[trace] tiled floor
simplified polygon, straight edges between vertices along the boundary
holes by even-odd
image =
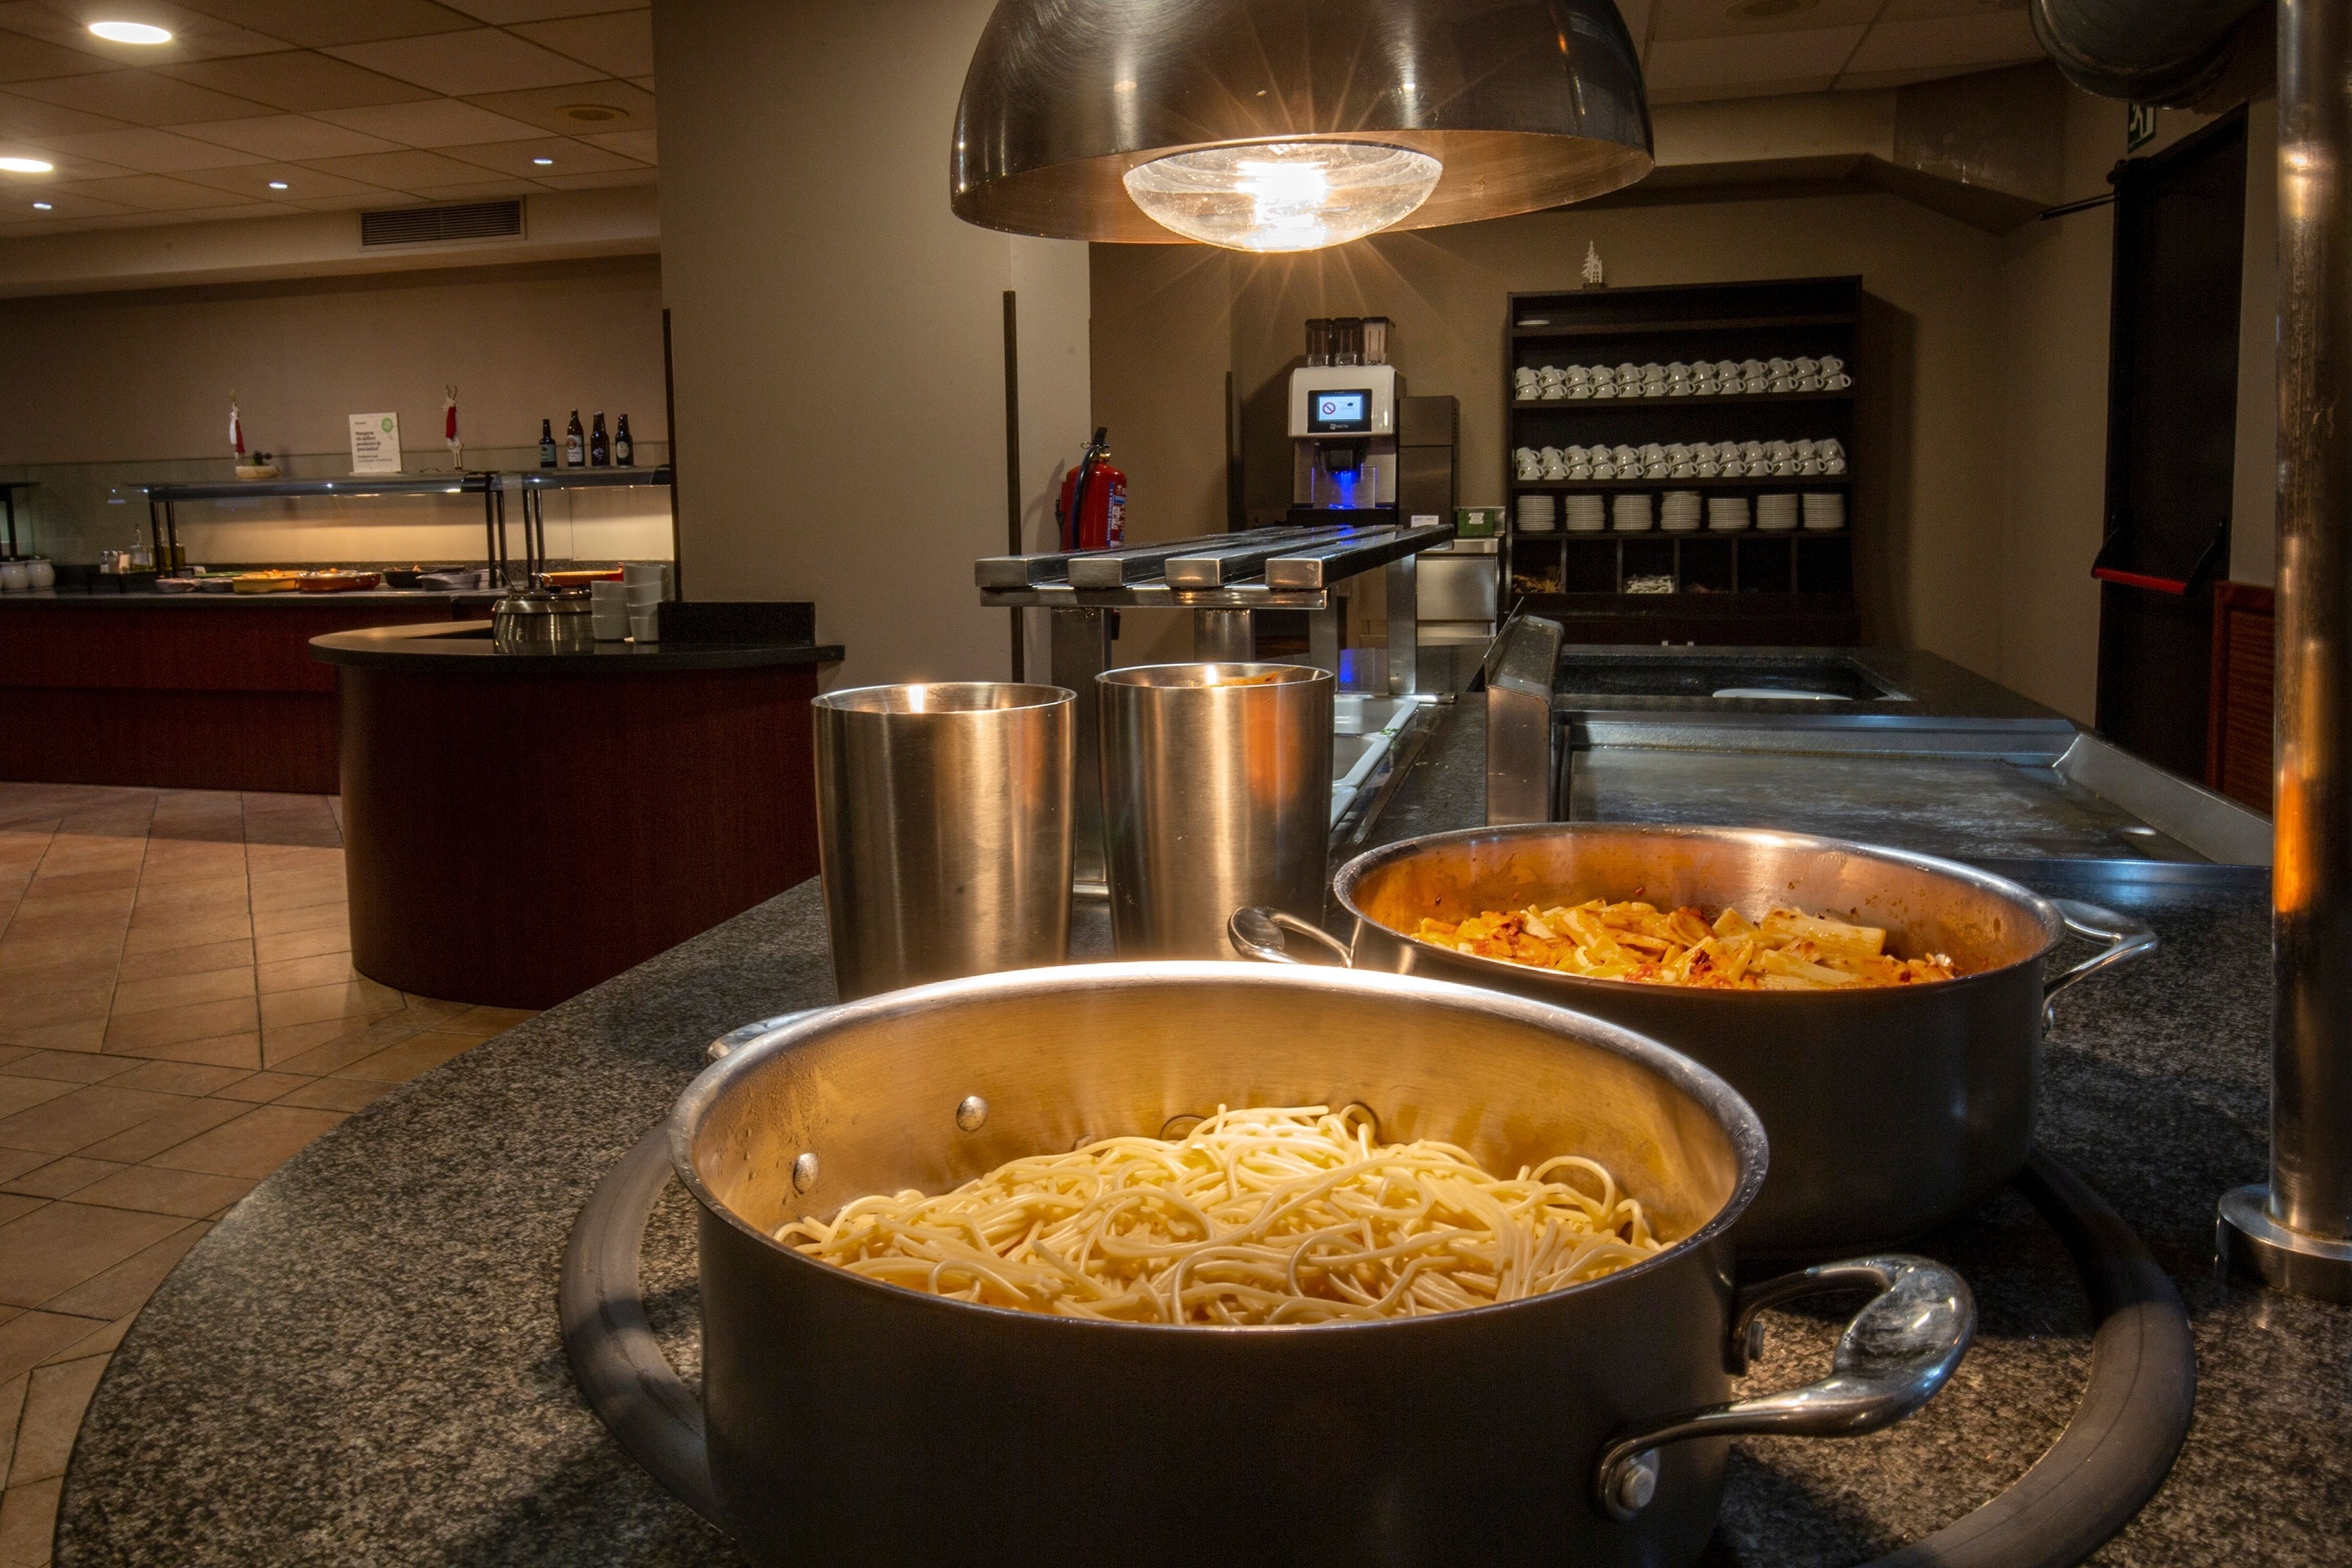
[[[36,1568],[48,1562],[58,1494],[78,1423],[110,1353],[150,1292],[209,1226],[287,1157],[385,1090],[530,1016],[408,995],[352,972],[337,803],[327,797],[0,784],[0,1568]]]

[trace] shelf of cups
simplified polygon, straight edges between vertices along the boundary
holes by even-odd
[[[1681,336],[1696,332],[1727,332],[1790,328],[1852,328],[1858,319],[1850,313],[1722,317],[1674,321],[1647,318],[1637,321],[1593,321],[1570,323],[1550,322],[1538,326],[1513,325],[1508,331],[1515,341],[1608,337]]]
[[[1852,402],[1855,395],[1852,388],[1836,391],[1697,395],[1597,398],[1520,398],[1513,395],[1509,405],[1514,412],[1629,413],[1637,411],[1737,405],[1742,406],[1798,403]]]
[[[1509,480],[1508,489],[1515,493],[1652,489],[1784,490],[1793,489],[1829,489],[1848,487],[1853,481],[1851,474],[1840,475],[1692,478],[1535,480]]]

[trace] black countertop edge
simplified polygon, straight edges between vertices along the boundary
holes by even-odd
[[[470,675],[619,674],[653,671],[672,672],[835,663],[845,656],[841,644],[778,644],[751,646],[671,645],[639,646],[630,642],[603,642],[582,653],[506,654],[496,649],[488,620],[448,623],[432,622],[331,633],[309,639],[313,658],[338,666],[443,675],[460,672]]]
[[[284,590],[264,594],[209,593],[198,591],[166,594],[149,590],[79,592],[44,590],[0,594],[0,608],[25,605],[80,607],[169,606],[198,605],[247,607],[293,605],[308,606],[350,603],[372,605],[489,605],[501,595],[495,588],[447,591],[409,589],[377,589],[311,593]]]

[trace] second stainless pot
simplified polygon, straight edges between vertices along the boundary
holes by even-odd
[[[1772,1141],[1774,1170],[1735,1237],[1742,1255],[1798,1258],[1889,1245],[1968,1212],[2021,1169],[2031,1143],[2046,1003],[2063,987],[2153,949],[2157,938],[2143,924],[2094,906],[2050,901],[2005,879],[1928,856],[1796,834],[1748,829],[1576,823],[1478,828],[1402,840],[1350,860],[1334,879],[1335,898],[1356,919],[1352,949],[1293,919],[1281,927],[1334,947],[1357,968],[1443,977],[1572,1007],[1654,1037],[1725,1076],[1758,1110]],[[1898,953],[1948,952],[1962,973],[1951,982],[1848,991],[1757,992],[1694,989],[1590,978],[1459,952],[1411,936],[1424,916],[1454,921],[1484,911],[1594,900],[1642,899],[1661,908],[1736,905],[1752,917],[1777,904],[1884,927]],[[2047,952],[2068,930],[2108,944],[2101,953],[2053,977],[2044,975]],[[1235,942],[1263,958],[1288,957],[1253,929],[1264,923],[1248,910],[1235,917]]]

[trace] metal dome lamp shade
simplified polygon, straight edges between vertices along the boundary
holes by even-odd
[[[1637,55],[1612,0],[1000,0],[974,54],[959,108],[951,162],[951,205],[959,216],[982,226],[1047,237],[1147,243],[1191,240],[1257,252],[1311,250],[1389,228],[1421,228],[1516,214],[1587,199],[1634,183],[1653,168],[1650,125]]]

